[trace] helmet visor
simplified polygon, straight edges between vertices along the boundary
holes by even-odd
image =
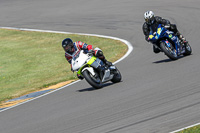
[[[145,20],[148,25],[149,24],[153,24],[154,22],[154,16],[152,16],[152,17],[148,19],[147,17]]]
[[[64,48],[65,51],[69,53],[73,52],[72,51],[73,45],[73,43],[69,43],[71,44],[66,45]]]
[[[149,23],[149,19],[147,18],[144,20],[148,23]]]

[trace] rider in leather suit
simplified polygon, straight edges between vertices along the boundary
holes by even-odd
[[[106,60],[104,55],[103,54],[102,50],[98,48],[93,49],[93,46],[91,45],[89,45],[83,42],[79,41],[73,43],[73,41],[69,38],[67,38],[62,41],[62,46],[65,51],[65,57],[70,64],[71,64],[71,60],[73,56],[74,55],[79,53],[81,51],[79,50],[84,50],[84,52],[93,54],[94,56],[99,58],[100,59],[108,66],[112,66],[112,63]],[[82,79],[84,78],[80,75],[78,75],[76,76],[80,79]]]
[[[154,16],[154,13],[152,11],[148,11],[144,13],[144,17],[145,21],[142,28],[143,28],[143,32],[145,36],[145,40],[148,41],[148,38],[150,31],[151,26],[155,24],[162,24],[164,26],[168,27],[168,30],[172,31],[178,36],[179,40],[181,40],[184,44],[188,42],[186,40],[183,36],[178,30],[175,24],[170,24],[170,21],[166,19],[162,19],[164,18],[158,16]],[[154,53],[158,53],[161,51],[158,49],[153,45],[153,49]]]

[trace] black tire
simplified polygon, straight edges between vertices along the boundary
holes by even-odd
[[[97,82],[91,77],[92,75],[87,71],[89,70],[86,70],[82,73],[87,82],[93,87],[97,89],[102,88],[103,85],[101,80],[100,79],[99,77],[99,82]]]
[[[171,45],[172,48],[168,48],[164,42],[161,42],[160,45],[160,47],[165,54],[167,56],[172,60],[177,60],[178,58],[178,57],[173,46]]]
[[[114,83],[120,82],[122,78],[120,71],[116,68],[116,71],[114,71],[114,75],[112,80],[110,80]]]
[[[185,53],[182,55],[186,56],[191,55],[192,51],[192,49],[190,45],[189,44],[188,42],[185,46]]]

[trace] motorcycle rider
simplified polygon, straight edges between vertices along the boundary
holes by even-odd
[[[150,31],[151,30],[153,25],[156,24],[161,24],[167,28],[169,30],[174,32],[176,36],[177,35],[179,39],[179,41],[180,39],[182,43],[183,41],[183,45],[187,43],[186,39],[183,36],[178,30],[175,24],[171,24],[169,20],[165,19],[162,19],[164,18],[158,16],[154,16],[154,15],[153,11],[147,11],[144,13],[144,17],[145,21],[143,25],[143,32],[145,36],[145,40],[148,41],[149,41],[148,38]],[[161,51],[153,45],[153,49],[154,53],[158,53]]]
[[[65,51],[65,57],[70,64],[71,64],[71,60],[74,54],[75,55],[77,54],[81,51],[79,50],[84,50],[85,53],[89,53],[94,55],[96,57],[100,59],[108,66],[112,66],[112,63],[106,60],[104,55],[103,54],[102,50],[98,48],[93,49],[93,46],[91,45],[89,45],[83,42],[79,41],[73,43],[72,39],[68,38],[67,38],[62,41],[62,46]],[[77,76],[79,79],[83,79],[83,77],[82,76],[77,74]]]

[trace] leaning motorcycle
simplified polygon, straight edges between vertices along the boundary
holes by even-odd
[[[80,50],[80,52],[79,52],[74,55],[73,56],[71,64],[72,64],[72,70],[77,72],[77,74],[78,74],[85,78],[88,83],[92,86],[97,89],[103,87],[103,83],[110,81],[111,81],[114,83],[120,82],[121,80],[121,76],[120,72],[117,68],[117,67],[113,65],[109,67],[104,64],[100,59],[94,56],[90,53],[84,52],[84,50]]]
[[[152,25],[155,27],[151,27],[151,29],[148,40],[155,46],[155,48],[159,49],[160,51],[166,53],[164,54],[170,58],[170,59],[175,60],[176,60],[182,55],[186,56],[191,54],[192,53],[192,49],[189,43],[184,44],[174,33],[174,32],[167,30],[168,26],[163,26],[160,24],[156,24],[158,25]]]

